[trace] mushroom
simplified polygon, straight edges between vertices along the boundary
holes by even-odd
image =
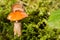
[[[13,9],[12,7],[12,12],[8,15],[7,19],[11,21],[14,21],[14,35],[18,35],[18,37],[21,36],[22,32],[21,31],[21,23],[18,21],[23,19],[29,16],[23,11],[23,7],[22,9],[19,4],[15,4],[17,5],[14,5]],[[21,10],[20,11],[20,9],[21,9]]]

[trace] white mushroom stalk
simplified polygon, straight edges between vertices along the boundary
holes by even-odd
[[[14,24],[14,37],[17,33],[18,37],[21,36],[22,32],[21,31],[21,23],[17,21],[15,21]]]

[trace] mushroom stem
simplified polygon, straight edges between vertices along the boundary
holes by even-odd
[[[17,37],[21,36],[22,32],[21,31],[21,23],[17,21],[15,21],[14,24],[14,36],[17,35],[19,36]]]

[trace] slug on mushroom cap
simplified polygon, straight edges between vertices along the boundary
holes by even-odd
[[[15,21],[25,19],[23,18],[27,17],[29,16],[25,13],[23,8],[21,4],[14,4],[12,7],[12,12],[8,15],[7,19],[11,21]]]
[[[23,6],[24,5],[18,4],[14,4],[12,7],[12,11],[15,12],[16,10],[23,11],[24,11]]]

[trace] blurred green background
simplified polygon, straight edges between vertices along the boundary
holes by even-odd
[[[14,36],[13,29],[13,22],[12,22],[8,20],[7,21],[7,16],[11,11],[11,7],[15,2],[16,4],[18,0],[0,0],[0,40],[60,40],[60,22],[59,24],[60,20],[60,0],[21,0],[24,6],[25,11],[29,16],[26,18],[20,21],[22,24],[22,36],[20,37]]]

